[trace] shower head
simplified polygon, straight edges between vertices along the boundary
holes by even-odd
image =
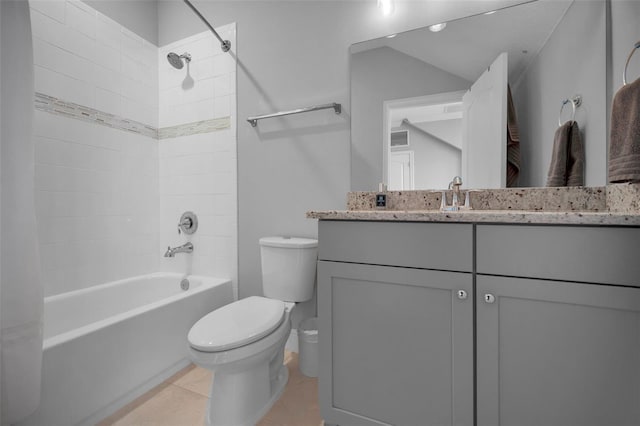
[[[184,65],[183,59],[183,57],[187,64],[191,61],[191,56],[190,54],[185,52],[181,55],[179,55],[173,52],[171,52],[167,55],[167,59],[172,66],[177,69],[182,69]]]

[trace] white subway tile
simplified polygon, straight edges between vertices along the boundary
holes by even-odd
[[[138,59],[142,63],[147,66],[155,70],[156,74],[158,69],[158,47],[151,43],[143,39],[142,53]]]
[[[107,44],[100,42],[94,42],[94,62],[99,65],[117,72],[120,72],[121,68],[121,54],[119,49],[113,47]]]
[[[91,170],[108,171],[114,171],[119,169],[119,156],[117,151],[49,138],[39,136],[35,136],[35,156],[36,164],[45,164],[80,168],[84,167]]]
[[[193,58],[199,60],[214,56],[220,49],[220,45],[218,41],[210,32],[207,36],[200,38],[189,43],[184,48],[191,54]]]
[[[211,78],[217,75],[221,74],[221,72],[217,72],[216,61],[217,55],[212,57],[206,58],[196,61],[192,61],[191,65],[191,69],[194,79],[199,80],[204,79]]]
[[[109,46],[120,51],[121,49],[121,26],[110,18],[98,12],[96,18],[96,41]]]
[[[148,119],[150,120],[149,114],[145,114],[144,107],[141,103],[136,100],[123,96],[122,99],[122,114],[125,118],[143,123],[148,125]]]
[[[75,1],[67,0],[65,11],[65,21],[68,26],[81,32],[94,39],[96,34],[96,11],[80,1]]]
[[[224,96],[216,96],[213,101],[213,118],[225,117],[233,115],[231,108],[231,95],[226,95]]]
[[[231,55],[227,54],[217,55],[213,57],[213,76],[218,76],[232,72],[236,71],[236,62]]]
[[[99,87],[95,89],[96,97],[96,109],[111,114],[121,116],[122,114],[121,96],[117,93],[106,90]]]
[[[90,107],[94,107],[95,103],[95,96],[92,86],[86,82],[78,80],[68,76],[41,66],[35,65],[34,68],[35,74],[34,81],[36,91],[42,93],[67,101]]]
[[[214,90],[215,96],[223,96],[231,94],[234,90],[231,87],[231,80],[229,74],[224,74],[214,78]]]
[[[195,82],[195,86],[191,89],[190,93],[190,97],[185,97],[183,102],[187,103],[197,102],[209,99],[213,99],[214,95],[214,82],[213,78],[208,78],[210,79],[199,80]]]
[[[65,0],[30,0],[29,5],[31,8],[61,23],[65,22]]]
[[[143,39],[139,36],[131,31],[123,27],[121,31],[121,43],[122,53],[132,58],[137,58],[143,56]]]
[[[98,87],[117,93],[122,93],[123,77],[119,72],[94,63],[92,70],[92,84]]]
[[[135,81],[139,85],[143,80],[144,75],[139,62],[131,57],[127,55],[122,55],[121,62],[121,73],[130,80]]]
[[[124,74],[121,79],[121,85],[120,94],[124,97],[134,101],[142,105],[145,101],[145,97],[148,92],[144,85],[142,85],[139,81],[135,81],[129,74]]]
[[[201,214],[203,215],[198,215],[199,221],[198,233],[205,236],[213,236],[234,237],[237,232],[237,219],[235,215],[223,215]]]
[[[81,81],[90,82],[91,80],[92,63],[88,60],[39,39],[34,39],[33,45],[34,51],[34,64],[41,66],[68,76]]]
[[[214,98],[208,98],[188,105],[192,112],[192,121],[203,121],[208,120],[214,118],[214,107],[215,103]]]

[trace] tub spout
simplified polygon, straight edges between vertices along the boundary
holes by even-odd
[[[165,251],[164,257],[174,257],[176,253],[192,253],[194,248],[192,242],[188,242],[180,246],[174,248],[168,247],[166,253]]]

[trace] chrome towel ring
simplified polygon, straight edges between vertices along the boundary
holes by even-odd
[[[582,103],[582,99],[580,95],[576,95],[572,98],[563,100],[561,106],[558,121],[559,126],[562,126],[562,120],[561,120],[563,109],[566,104],[571,103],[572,107],[572,113],[571,120],[572,122],[575,118],[576,108],[580,106]]]
[[[635,43],[633,48],[630,53],[625,64],[624,70],[623,73],[623,85],[627,85],[626,75],[629,62],[635,51],[639,48],[640,48],[640,41],[639,41]]]

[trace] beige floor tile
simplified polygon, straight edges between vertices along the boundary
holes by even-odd
[[[319,413],[318,400],[317,379],[306,377],[300,373],[298,366],[298,355],[294,353],[289,356],[288,362],[285,362],[289,370],[289,380],[282,396],[265,416],[258,424],[258,426],[321,426],[323,423]]]
[[[119,416],[117,413],[99,424],[99,426],[190,426],[203,425],[204,421],[207,403],[207,398],[199,394],[172,384],[161,385],[162,389],[146,400]]]
[[[207,397],[209,397],[213,373],[209,370],[200,367],[194,366],[195,367],[172,382],[173,384]]]
[[[212,374],[210,371],[192,365],[177,373],[166,381],[101,422],[98,426],[203,426]],[[289,371],[289,380],[282,396],[257,426],[321,426],[323,423],[319,413],[317,386],[317,379],[306,377],[300,373],[298,366],[298,355],[287,351],[284,359]]]

